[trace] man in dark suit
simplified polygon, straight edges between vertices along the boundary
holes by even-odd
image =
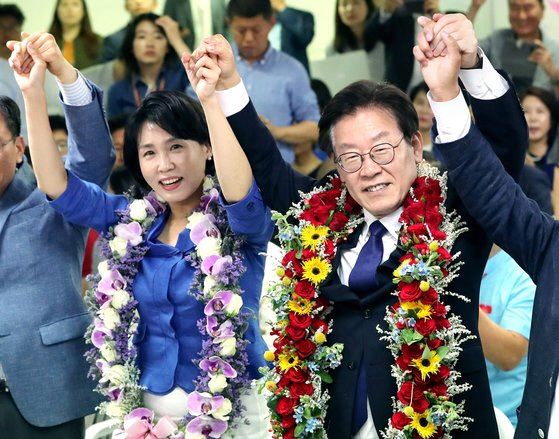
[[[408,97],[394,86],[362,81],[344,88],[325,108],[320,124],[321,141],[333,149],[335,156],[348,152],[358,153],[361,157],[361,167],[353,172],[346,172],[338,159],[337,171],[352,197],[362,206],[366,224],[379,220],[388,231],[382,237],[384,252],[375,276],[377,286],[362,296],[348,286],[349,276],[368,235],[366,227],[361,227],[349,236],[347,242],[338,246],[331,275],[319,286],[321,294],[333,303],[333,331],[328,336],[328,343],[344,343],[343,359],[340,366],[332,372],[333,383],[327,387],[331,396],[326,421],[329,438],[378,438],[387,425],[392,414],[391,397],[396,396],[396,383],[389,370],[394,361],[384,342],[378,339],[377,326],[385,327],[383,320],[387,307],[394,303],[392,277],[403,251],[397,247],[402,203],[417,175],[416,164],[421,161],[422,139],[418,131],[417,115]],[[233,57],[225,42],[217,36],[207,50],[216,55],[221,69],[220,100],[224,112],[248,158],[264,200],[270,207],[283,213],[300,198],[299,191],[307,192],[326,183],[294,173],[282,159],[271,136],[262,125],[234,68]],[[513,88],[477,52],[477,44],[471,23],[462,15],[454,17],[455,32],[460,43],[461,57],[452,66],[457,73],[461,65],[460,76],[470,94],[471,105],[480,129],[487,134],[508,171],[517,178],[522,165],[526,142],[518,142],[514,151],[505,140],[508,136],[523,139],[527,137],[525,120]],[[491,244],[479,226],[464,208],[454,189],[450,186],[446,202],[447,211],[457,210],[469,229],[457,239],[452,252],[461,252],[459,259],[466,262],[458,278],[449,285],[449,290],[470,298],[469,304],[448,295],[444,299],[472,333],[477,335],[479,283]],[[465,415],[475,419],[468,426],[468,431],[452,431],[452,438],[499,438],[479,338],[465,342],[456,368],[472,388],[453,401],[465,400]],[[468,111],[454,114],[454,104],[465,102],[458,87],[453,96],[444,96],[441,103],[443,116],[439,121],[439,132],[460,132],[471,123]],[[358,376],[362,368],[366,376],[366,394],[369,409],[365,422],[355,430],[352,419],[355,412]],[[371,148],[382,142],[393,145],[393,160],[381,165],[373,161]],[[507,111],[507,118],[501,118],[503,106]]]
[[[274,11],[276,22],[276,26],[280,26],[280,45],[279,49],[293,57],[303,64],[308,73],[309,71],[309,62],[307,54],[307,47],[311,42],[314,36],[314,16],[309,12],[287,6],[286,0],[271,0],[272,7]]]
[[[456,188],[465,206],[494,241],[498,245],[516,260],[537,284],[529,342],[527,379],[518,416],[515,439],[539,439],[559,437],[559,387],[557,378],[559,371],[559,344],[556,337],[559,332],[559,222],[549,215],[542,212],[536,202],[527,198],[520,187],[507,174],[491,150],[491,140],[484,138],[476,127],[472,127],[464,137],[450,140],[439,147],[449,171],[450,180]],[[508,137],[511,149],[518,143],[524,143],[526,138],[512,134]],[[508,108],[503,107],[499,113],[508,118]]]

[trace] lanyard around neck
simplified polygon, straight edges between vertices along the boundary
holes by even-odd
[[[131,81],[132,85],[135,102],[136,108],[140,107],[141,101],[141,100],[138,89],[137,88],[136,83],[133,78]],[[158,90],[165,90],[165,79],[161,78],[158,83],[157,91]],[[149,86],[145,94],[147,95],[149,90]]]

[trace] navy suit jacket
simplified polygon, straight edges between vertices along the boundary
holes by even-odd
[[[303,64],[308,73],[309,71],[309,62],[307,54],[307,47],[311,42],[314,36],[314,17],[311,13],[293,8],[287,7],[281,12],[276,12],[277,21],[281,24],[281,50],[293,57]]]
[[[412,51],[415,41],[415,21],[412,13],[406,7],[400,7],[395,10],[387,21],[381,23],[380,16],[380,11],[376,10],[366,24],[365,33],[366,44],[372,47],[379,41],[383,42],[385,46],[385,67],[384,80],[385,80],[399,87],[402,91],[407,91],[409,85],[411,80],[415,61]]]
[[[465,138],[441,147],[441,152],[449,169],[451,182],[458,188],[465,205],[496,243],[517,261],[537,285],[529,344],[527,379],[518,417],[515,439],[541,439],[540,430],[546,434],[549,428],[550,413],[559,367],[559,343],[556,338],[559,333],[559,223],[549,215],[542,212],[536,202],[527,198],[521,189],[504,171],[501,165],[490,150],[488,143],[474,127]],[[508,138],[512,149],[520,139],[513,135]],[[508,117],[508,113],[501,116]]]
[[[81,296],[81,269],[87,229],[71,225],[49,205],[45,195],[37,189],[29,166],[24,162],[0,200],[0,360],[7,379],[11,394],[21,414],[30,424],[41,427],[57,425],[93,412],[101,397],[92,390],[95,383],[87,377],[89,367],[84,357],[86,347],[83,336],[91,318]],[[106,184],[114,159],[111,137],[103,115],[101,90],[93,88],[93,102],[85,106],[64,106],[70,144],[67,167],[83,178],[101,185]],[[95,137],[96,142],[84,141]]]
[[[395,381],[389,370],[394,361],[384,342],[380,341],[377,326],[387,327],[383,320],[387,306],[394,304],[392,273],[399,264],[398,260],[404,254],[397,248],[378,269],[376,276],[378,283],[376,290],[362,299],[348,287],[341,284],[337,274],[341,253],[337,252],[332,271],[321,288],[322,294],[333,302],[333,331],[329,338],[328,343],[344,342],[343,362],[332,374],[334,381],[328,388],[331,398],[327,415],[328,435],[331,439],[349,438],[350,434],[354,397],[361,358],[365,363],[371,412],[377,429],[382,430],[387,426],[392,413],[391,399],[397,392]],[[299,191],[306,192],[325,183],[294,172],[282,159],[271,135],[260,122],[253,107],[251,103],[240,112],[227,118],[247,155],[265,203],[274,210],[284,212],[299,199]],[[452,282],[448,289],[471,299],[470,304],[448,296],[442,300],[452,308],[452,312],[460,315],[465,325],[473,334],[477,335],[479,295],[479,286],[491,244],[487,236],[465,209],[454,188],[448,187],[447,210],[457,210],[470,229],[456,240],[453,252],[461,252],[460,260],[467,262],[461,269],[459,278]],[[527,142],[517,142],[512,150],[505,140],[508,136],[521,139],[527,134],[526,123],[513,87],[499,99],[488,101],[471,100],[474,114],[481,128],[492,139],[494,148],[512,175],[518,176],[523,162]],[[466,415],[475,419],[467,432],[453,432],[453,438],[474,438],[497,439],[498,435],[482,349],[479,338],[465,343],[457,367],[464,377],[459,381],[471,383],[473,389],[464,393]],[[356,230],[338,250],[354,245],[361,230]],[[508,110],[507,119],[503,118],[503,108]]]

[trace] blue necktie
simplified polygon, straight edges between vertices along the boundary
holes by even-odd
[[[349,280],[349,287],[361,295],[368,293],[374,285],[374,280],[377,268],[382,259],[383,253],[382,237],[386,230],[380,221],[374,221],[369,227],[370,236],[362,248],[359,254],[355,265],[350,273]]]
[[[382,260],[383,252],[382,236],[386,230],[380,221],[374,221],[369,228],[370,235],[369,238],[360,251],[357,261],[350,274],[349,279],[349,284],[350,288],[362,296],[371,290],[374,285],[375,274],[379,264]],[[360,360],[358,378],[354,400],[354,404],[351,434],[356,435],[367,419],[367,383],[365,369],[362,356]]]

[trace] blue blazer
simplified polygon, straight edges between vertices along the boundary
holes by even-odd
[[[81,294],[81,269],[87,229],[71,225],[49,205],[45,195],[38,190],[29,166],[24,162],[0,200],[0,359],[15,403],[24,418],[33,425],[43,427],[57,425],[93,412],[100,399],[92,390],[94,382],[87,378],[88,366],[84,357],[86,349],[83,336],[91,317],[86,310]],[[102,92],[94,86],[92,103],[81,107],[64,105],[70,144],[67,166],[77,174],[100,185],[106,184],[114,158],[110,134],[106,123],[96,123],[93,114],[102,112]],[[90,148],[76,148],[76,144],[88,145],[87,138],[98,139]]]
[[[542,213],[537,203],[527,198],[521,189],[504,171],[500,163],[491,152],[489,144],[474,127],[464,139],[444,145],[440,148],[449,169],[451,182],[458,188],[464,203],[494,241],[518,262],[537,284],[529,345],[527,379],[518,417],[515,439],[540,439],[540,429],[546,436],[549,428],[550,414],[559,368],[559,343],[556,338],[559,330],[559,223],[546,213]],[[525,141],[516,135],[508,136],[511,149],[519,141]],[[508,108],[500,109],[503,118],[509,117]]]
[[[386,326],[383,320],[387,306],[394,304],[392,274],[404,252],[397,248],[377,270],[378,285],[375,291],[363,298],[341,283],[337,275],[341,252],[337,253],[331,273],[321,288],[322,294],[333,302],[333,331],[329,338],[328,343],[344,342],[343,362],[332,374],[334,381],[328,388],[331,398],[327,415],[328,437],[335,439],[352,437],[350,432],[354,398],[360,362],[364,360],[371,412],[377,429],[382,430],[387,426],[392,413],[391,397],[395,396],[397,391],[395,380],[390,374],[390,367],[394,362],[385,342],[380,341],[376,326]],[[292,203],[299,200],[299,190],[306,192],[325,183],[294,172],[282,159],[271,135],[260,122],[254,109],[251,103],[240,112],[228,118],[233,129],[248,157],[257,182],[266,204],[274,210],[285,212]],[[465,209],[455,190],[449,186],[446,209],[457,210],[470,229],[458,238],[453,251],[461,253],[460,260],[466,261],[457,280],[451,283],[449,289],[470,299],[469,304],[446,296],[444,302],[452,307],[453,312],[460,315],[464,323],[473,334],[478,335],[479,285],[491,244],[487,236]],[[526,123],[513,86],[503,97],[492,101],[471,100],[473,111],[481,129],[494,139],[494,148],[510,173],[517,177],[522,166],[527,142],[517,142],[511,147],[505,138],[526,139]],[[453,439],[479,438],[498,439],[498,435],[482,349],[479,338],[465,343],[457,368],[462,374],[461,382],[469,382],[474,388],[464,394],[466,415],[475,419],[467,432],[453,431]],[[357,229],[338,250],[355,245],[361,229]],[[502,118],[504,107],[507,111],[507,118]]]

